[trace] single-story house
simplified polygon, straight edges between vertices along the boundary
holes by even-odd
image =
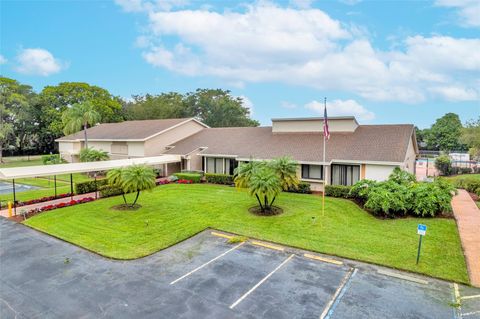
[[[303,181],[310,183],[313,190],[319,191],[323,190],[323,184],[351,185],[361,179],[385,180],[396,166],[412,173],[415,173],[415,161],[418,151],[414,127],[410,124],[386,125],[359,125],[354,117],[329,117],[330,138],[326,143],[325,163],[323,160],[323,118],[292,118],[272,119],[272,126],[264,127],[256,127],[212,128],[194,119],[134,121],[99,125],[88,129],[89,146],[107,151],[114,158],[119,155],[128,157],[166,154],[181,155],[182,161],[177,167],[169,168],[169,174],[175,170],[196,170],[211,173],[232,174],[239,163],[254,160],[268,160],[287,155],[298,162],[298,177]],[[58,139],[61,155],[67,157],[81,149],[84,135],[80,132],[75,134]]]

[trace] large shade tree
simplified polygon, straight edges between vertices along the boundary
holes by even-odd
[[[92,126],[98,123],[101,119],[101,115],[97,111],[92,103],[87,101],[87,102],[75,104],[71,107],[64,111],[62,115],[62,121],[64,125],[63,131],[66,135],[75,133],[83,129],[84,135],[85,148],[89,149],[88,148],[88,142],[87,129],[89,125]]]

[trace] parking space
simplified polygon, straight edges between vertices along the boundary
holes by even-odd
[[[260,242],[227,243],[227,239],[217,232],[205,231],[172,247],[148,257],[130,261],[116,261],[104,258],[67,243],[0,218],[0,318],[62,318],[69,317],[96,318],[100,317],[117,318],[366,318],[480,318],[480,290],[372,265],[350,261]]]

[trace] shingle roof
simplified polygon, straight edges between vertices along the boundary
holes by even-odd
[[[149,120],[127,121],[116,123],[104,123],[87,129],[88,140],[143,140],[155,134],[165,130],[184,121],[190,120],[190,118],[180,118],[178,119],[167,119]],[[56,140],[58,141],[83,140],[84,136],[83,130],[78,132],[58,139]]]
[[[270,159],[282,156],[289,156],[298,161],[311,162],[321,162],[323,158],[323,133],[272,133],[272,127],[246,127],[242,128],[213,128],[205,129],[193,135],[173,144],[174,148],[166,152],[172,154],[184,155],[192,152],[201,147],[208,147],[200,154],[209,155],[235,155],[241,158]],[[413,125],[361,125],[352,133],[332,133],[326,145],[326,161],[336,160],[396,162],[404,162],[407,149],[413,133]]]

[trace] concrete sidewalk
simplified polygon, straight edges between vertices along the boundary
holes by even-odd
[[[468,193],[462,189],[458,189],[458,195],[455,195],[452,201],[452,207],[457,224],[465,256],[470,279],[472,285],[480,288],[480,211]]]
[[[66,197],[58,199],[29,205],[17,207],[17,215],[20,215],[21,210],[25,210],[28,211],[37,208],[39,208],[50,205],[62,203],[67,203],[71,201],[73,199],[70,197]],[[73,198],[74,200],[78,200],[89,197],[95,198],[95,192],[91,192],[93,193],[89,193],[80,195],[74,195]],[[8,209],[2,209],[4,210],[0,210],[0,216],[7,217],[8,217]],[[12,207],[12,215],[14,215],[14,211]]]

